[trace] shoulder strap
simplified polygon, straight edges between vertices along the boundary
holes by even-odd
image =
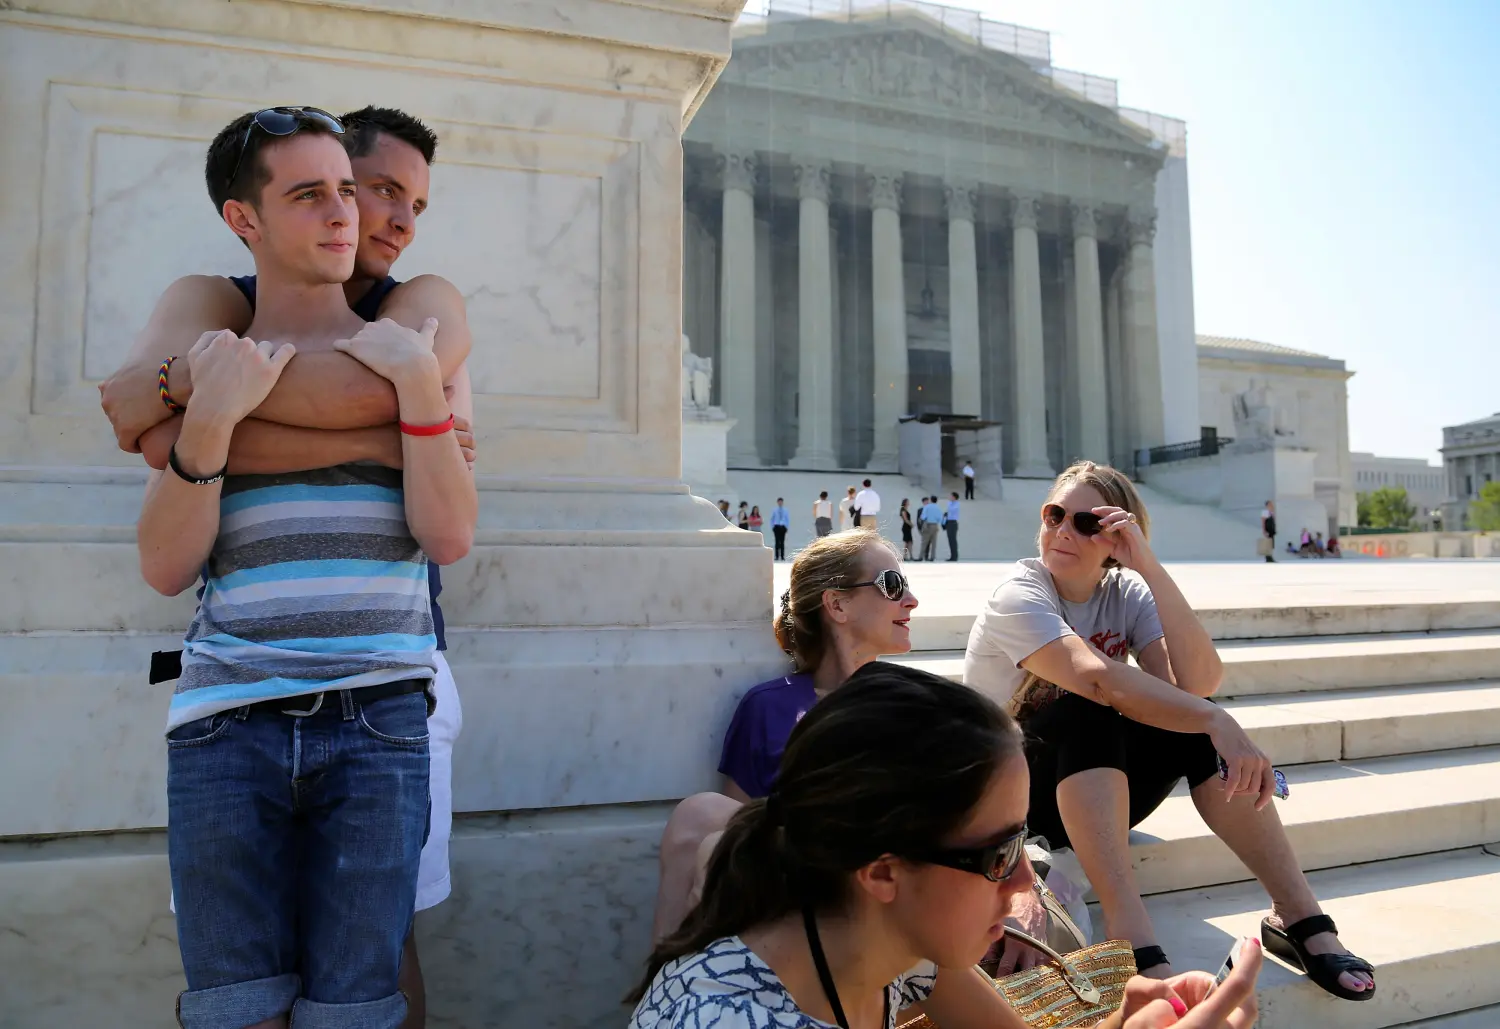
[[[352,306],[352,310],[368,323],[378,320],[380,308],[387,297],[401,282],[388,275],[384,280],[374,284],[359,301]]]
[[[803,920],[810,949],[821,985],[833,1011],[838,1025],[843,1029],[849,1029],[849,1024],[844,1012],[830,971],[825,957],[812,908],[808,906],[803,908]],[[887,991],[887,1004],[889,996]]]
[[[256,305],[256,288],[257,278],[254,274],[249,276],[230,276],[229,280],[243,295],[251,307],[253,312]]]

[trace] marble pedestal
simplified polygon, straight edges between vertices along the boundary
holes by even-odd
[[[274,104],[305,103],[340,112],[370,103],[400,106],[428,120],[442,137],[428,212],[400,272],[446,274],[469,298],[482,514],[473,553],[444,574],[452,663],[465,705],[465,729],[455,754],[454,896],[420,922],[431,1026],[619,1026],[620,999],[647,953],[659,829],[673,800],[713,784],[719,740],[739,693],[783,666],[769,633],[771,552],[689,492],[681,477],[680,364],[681,131],[727,58],[736,4],[685,0],[659,6],[568,0],[541,6],[471,0],[252,0],[233,3],[138,3],[125,0],[14,0],[0,5],[1,236],[7,241],[0,284],[0,694],[0,952],[7,1026],[167,1026],[181,979],[167,899],[162,727],[170,687],[145,684],[150,651],[174,648],[193,611],[193,595],[161,599],[139,580],[133,533],[144,478],[139,459],[116,450],[93,387],[116,366],[161,288],[184,272],[248,272],[248,255],[216,220],[200,178],[206,142],[237,113]]]
[[[1269,447],[1242,450],[1232,447],[1223,451],[1218,459],[1222,493],[1219,506],[1227,513],[1257,525],[1266,500],[1275,500],[1278,532],[1277,545],[1282,548],[1288,539],[1296,541],[1304,527],[1311,532],[1329,533],[1327,509],[1317,499],[1314,492],[1316,451],[1286,447]]]
[[[738,506],[738,495],[727,482],[727,456],[728,434],[737,422],[715,407],[705,411],[684,409],[682,429],[682,478],[694,495],[716,503],[720,500],[729,501],[732,512]]]

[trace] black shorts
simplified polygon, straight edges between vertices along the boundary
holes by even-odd
[[[1185,777],[1192,788],[1218,775],[1218,755],[1207,734],[1178,733],[1134,722],[1113,709],[1071,693],[1066,693],[1023,722],[1026,755],[1031,777],[1029,825],[1031,833],[1046,837],[1053,849],[1071,846],[1057,807],[1056,786],[1075,773],[1100,768],[1116,768],[1126,775],[1129,788],[1129,823],[1133,828],[1150,815]]]

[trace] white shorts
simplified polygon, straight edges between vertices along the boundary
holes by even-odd
[[[443,652],[436,652],[436,673],[433,687],[437,706],[429,719],[430,789],[430,817],[428,838],[420,855],[415,910],[419,911],[436,906],[450,895],[449,844],[452,825],[452,748],[462,728],[462,707],[453,676]],[[169,910],[175,915],[175,898],[169,894]]]
[[[452,827],[452,756],[454,743],[462,730],[462,708],[455,681],[444,654],[439,651],[436,655],[437,673],[434,682],[436,706],[429,720],[430,786],[431,805],[429,835],[420,856],[415,908],[419,911],[435,906],[447,898],[451,891],[449,860],[449,843]]]

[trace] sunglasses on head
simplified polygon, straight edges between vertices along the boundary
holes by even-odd
[[[1080,511],[1074,513],[1071,518],[1075,531],[1082,537],[1092,537],[1102,532],[1101,517],[1090,511]],[[1056,528],[1062,525],[1069,517],[1066,511],[1061,505],[1047,503],[1042,510],[1042,520],[1049,528]]]
[[[1025,844],[1028,832],[1027,826],[1023,825],[1018,832],[994,844],[979,848],[962,849],[948,848],[932,850],[914,858],[924,862],[982,875],[991,881],[998,882],[1008,879],[1016,870],[1025,854]]]
[[[318,123],[333,133],[342,135],[345,129],[341,121],[327,112],[313,107],[285,106],[261,110],[254,115],[241,140],[235,167],[227,183],[232,187],[241,169],[252,133],[258,128],[268,135],[275,137],[285,137],[293,135],[305,124],[312,122]]]
[[[893,601],[900,601],[909,588],[909,583],[905,576],[897,569],[889,569],[876,574],[875,578],[869,581],[852,584],[845,589],[852,589],[869,586],[873,586],[887,599]]]

